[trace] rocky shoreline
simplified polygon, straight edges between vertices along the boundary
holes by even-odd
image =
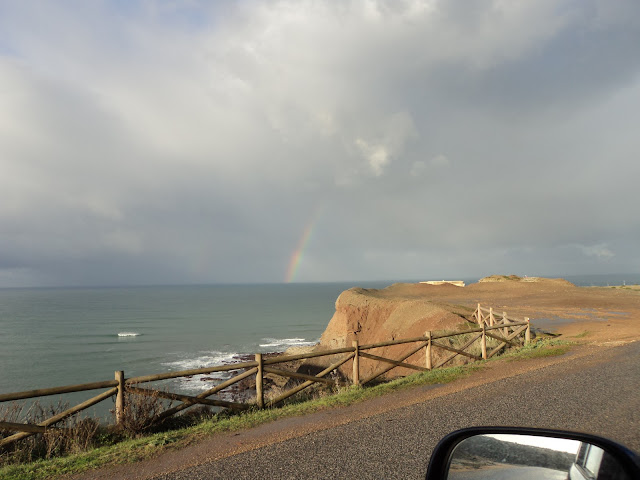
[[[254,374],[232,385],[217,395],[222,400],[245,403],[249,403],[255,399],[255,393],[256,381]],[[267,397],[271,391],[282,388],[292,379],[268,373],[263,376],[263,388]],[[263,353],[263,359],[279,357],[287,355],[295,355],[312,351],[317,346],[300,346],[296,347],[291,347],[285,351]],[[199,379],[201,382],[211,382],[212,387],[228,379],[238,375],[250,369],[248,367],[243,369],[231,370],[225,373],[224,377],[220,378],[216,378],[211,376],[205,376]],[[250,362],[255,360],[254,354],[238,354],[233,356],[232,360],[224,364],[230,365],[237,363],[241,363]],[[285,362],[278,364],[278,368],[289,371],[298,371],[304,360],[297,360],[295,361]]]

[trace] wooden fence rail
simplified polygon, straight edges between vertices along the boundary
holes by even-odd
[[[16,431],[20,433],[0,439],[0,447],[35,434],[54,429],[53,425],[79,412],[111,397],[116,396],[115,405],[116,423],[122,423],[125,413],[125,394],[151,396],[181,402],[163,411],[152,420],[155,424],[196,404],[226,408],[239,411],[254,408],[273,407],[315,383],[332,386],[338,383],[336,379],[325,377],[352,359],[352,385],[364,385],[397,367],[420,371],[426,371],[442,367],[461,355],[476,361],[490,358],[508,346],[518,346],[529,343],[531,337],[529,318],[519,321],[508,317],[506,313],[498,314],[491,308],[483,308],[479,303],[471,318],[479,326],[464,331],[438,333],[427,331],[424,336],[361,345],[355,339],[350,347],[318,351],[302,354],[263,358],[262,354],[256,354],[254,361],[126,378],[123,371],[115,371],[115,380],[0,394],[0,403],[67,393],[103,389],[107,390],[36,425],[11,422],[0,422],[0,430]],[[230,378],[195,396],[174,393],[152,388],[140,388],[139,384],[214,372],[238,372]],[[210,397],[255,374],[255,402],[234,402]],[[273,366],[281,363],[346,354],[315,375],[284,370]],[[263,382],[265,373],[303,381],[277,397],[265,401]],[[370,352],[379,348],[416,343],[399,358],[388,358]],[[366,378],[361,378],[361,358],[381,363],[381,367]],[[458,336],[470,335],[462,346],[455,347],[442,341]],[[424,349],[425,361],[423,365],[416,365],[407,360]],[[435,364],[434,349],[453,353]],[[487,338],[495,339],[499,345],[487,352]],[[467,351],[480,340],[480,355]]]

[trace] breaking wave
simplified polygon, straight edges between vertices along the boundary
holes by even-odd
[[[174,359],[163,362],[162,365],[172,371],[189,370],[245,362],[254,360],[254,353],[228,352],[213,350],[192,353],[178,352],[170,354]],[[207,390],[239,373],[237,369],[231,371],[192,375],[188,377],[181,377],[172,380],[181,391],[195,394]],[[314,346],[318,341],[309,341],[303,338],[263,338],[259,346],[263,351],[276,352],[281,352],[292,346]],[[226,391],[219,394],[221,398],[232,398]],[[249,352],[253,349],[248,347]]]
[[[285,349],[294,346],[311,346],[315,345],[318,341],[309,341],[303,338],[287,338],[283,339],[267,338],[263,338],[262,341],[265,342],[258,345],[262,348],[268,348]]]
[[[188,370],[237,363],[247,360],[241,357],[241,354],[215,351],[209,352],[200,352],[196,357],[186,357],[173,361],[165,362],[161,363],[172,371]],[[191,393],[198,393],[209,389],[236,374],[238,371],[228,371],[224,372],[215,372],[204,374],[199,374],[188,377],[181,377],[173,380],[179,387],[183,391]],[[225,398],[225,393],[221,391],[221,396]]]

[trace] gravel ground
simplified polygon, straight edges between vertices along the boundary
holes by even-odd
[[[152,477],[157,480],[210,479],[251,479],[266,478],[283,479],[376,478],[401,479],[424,478],[430,453],[439,439],[455,429],[477,425],[520,425],[578,430],[608,436],[636,450],[640,449],[640,341],[615,348],[600,348],[592,355],[576,357],[576,361],[562,361],[538,370],[470,388],[323,430],[318,431],[168,474]]]

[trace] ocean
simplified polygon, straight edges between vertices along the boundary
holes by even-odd
[[[0,392],[5,393],[113,379],[115,370],[124,370],[126,377],[203,367],[231,362],[240,355],[283,351],[291,346],[316,344],[334,312],[335,301],[341,292],[355,284],[324,283],[320,284],[291,284],[141,287],[113,288],[60,288],[0,289]],[[187,379],[175,379],[172,387],[182,393],[194,394],[209,387],[198,376]],[[381,289],[390,282],[370,282],[358,286]]]
[[[115,370],[124,370],[126,377],[203,367],[232,362],[243,354],[281,352],[291,346],[316,344],[333,314],[335,301],[341,292],[352,287],[383,288],[393,281],[302,284],[124,287],[120,288],[60,288],[0,289],[0,393],[5,393],[113,379]],[[564,277],[580,286],[640,283],[640,275]],[[170,390],[192,395],[211,387],[210,383],[199,376],[171,380]]]

